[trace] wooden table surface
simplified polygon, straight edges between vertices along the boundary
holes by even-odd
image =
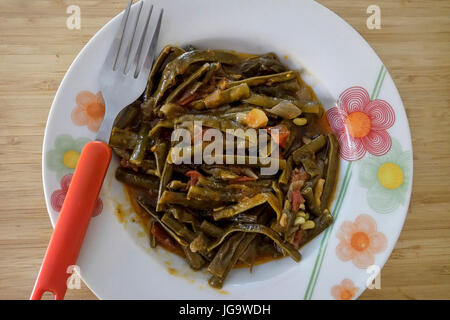
[[[414,174],[413,193],[406,222],[397,245],[381,274],[381,290],[366,290],[361,299],[450,299],[450,143],[450,2],[443,0],[319,0],[353,26],[373,47],[387,67],[401,94],[409,120],[413,140],[414,158]],[[60,82],[71,62],[91,37],[111,18],[123,9],[125,1],[73,0],[0,0],[0,264],[0,299],[28,299],[52,230],[45,205],[41,177],[41,154],[43,135],[50,106]],[[81,30],[69,30],[66,26],[66,8],[74,3],[81,8]],[[377,4],[381,9],[381,30],[369,30],[366,25],[367,6]],[[66,299],[96,299],[85,285],[79,290],[69,290]]]

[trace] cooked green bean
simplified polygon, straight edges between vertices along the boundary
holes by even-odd
[[[192,252],[206,252],[210,242],[203,232],[199,232],[196,237],[192,240],[190,244],[190,248]]]
[[[285,66],[280,62],[277,56],[273,53],[268,53],[263,55],[247,59],[240,65],[241,73],[245,76],[253,76],[260,75],[277,73],[282,72],[287,70]]]
[[[209,265],[208,267],[208,271],[215,276],[222,278],[226,277],[227,269],[232,267],[237,260],[235,256],[237,249],[244,238],[247,234],[239,232],[230,237],[219,249],[216,255]]]
[[[281,174],[278,181],[279,183],[280,184],[287,185],[291,177],[292,173],[293,163],[293,159],[291,155],[286,162],[286,165]]]
[[[257,233],[265,235],[271,239],[297,262],[300,261],[301,257],[300,253],[289,243],[282,240],[280,236],[274,231],[270,228],[264,225],[260,224],[246,224],[242,223],[231,227],[226,230],[223,236],[214,242],[208,249],[210,251],[212,250],[221,244],[227,236],[234,232],[253,233]]]
[[[163,119],[165,120],[160,120],[149,132],[149,137],[153,137],[156,136],[160,129],[165,128],[169,129],[173,129],[174,125],[174,121],[171,119]]]
[[[177,206],[171,206],[165,211],[171,214],[174,218],[183,223],[185,223],[190,224],[194,232],[197,232],[200,228],[201,223],[198,217],[191,212],[187,210],[184,208]]]
[[[168,158],[169,151],[169,147],[167,143],[163,142],[159,143],[157,143],[152,149],[153,152],[156,160],[156,165],[157,171],[160,176],[162,176],[163,172],[166,162],[171,163],[169,159]]]
[[[301,158],[301,163],[302,163],[305,170],[311,177],[315,177],[316,176],[321,175],[322,171],[318,164],[312,159],[310,155],[308,155],[306,156]]]
[[[211,65],[210,63],[209,69],[202,80],[202,85],[206,85],[211,79],[213,76],[219,69],[221,65],[220,63],[212,63]]]
[[[123,129],[127,128],[131,124],[138,118],[140,111],[141,100],[137,100],[132,103],[126,107],[119,113],[114,122],[114,127],[118,128]]]
[[[242,84],[228,88],[229,89],[222,90],[218,89],[209,95],[204,98],[203,102],[204,108],[211,109],[216,108],[222,105],[228,104],[234,102],[250,97],[250,91],[249,87],[246,83],[242,83]],[[199,107],[196,108],[199,109]]]
[[[274,191],[279,203],[282,204],[284,201],[284,197],[282,192],[277,181],[272,181],[272,187],[273,191]]]
[[[273,179],[267,178],[259,178],[259,179],[255,181],[249,180],[251,181],[241,181],[234,183],[230,183],[234,186],[236,184],[252,188],[259,188],[261,193],[262,192],[269,192],[270,190]],[[280,168],[282,163],[283,163],[283,168],[285,164],[282,162],[280,162]]]
[[[175,103],[168,103],[161,106],[161,107],[159,112],[160,116],[166,118],[164,119],[170,120],[174,119],[185,113],[185,108]]]
[[[282,229],[284,236],[284,240],[288,242],[291,242],[297,228],[294,223],[297,215],[297,212],[293,212],[290,201],[285,201],[285,205],[283,209],[283,213],[286,217],[285,225]]]
[[[297,72],[295,71],[286,71],[288,72],[283,72],[281,73],[263,76],[254,77],[245,79],[239,81],[235,81],[228,83],[227,87],[231,87],[240,85],[244,83],[251,87],[253,86],[257,86],[265,84],[267,85],[271,85],[275,83],[287,81],[293,79],[297,77]]]
[[[233,251],[231,257],[227,264],[226,262],[220,265],[220,260],[218,264],[212,264],[215,259],[211,262],[209,270],[214,276],[208,281],[212,287],[222,288],[224,280],[227,276],[233,267],[245,251],[250,243],[253,241],[257,234],[245,234],[241,241],[239,242],[237,247]],[[219,255],[217,253],[216,257]]]
[[[329,206],[330,198],[333,192],[337,177],[339,156],[338,149],[339,151],[339,145],[336,137],[332,134],[328,134],[329,149],[328,150],[328,161],[326,173],[325,182],[321,199],[320,210],[322,211]]]
[[[185,255],[186,260],[190,267],[194,270],[198,270],[202,269],[206,262],[200,254],[192,252],[189,247],[182,246],[182,249]]]
[[[205,187],[210,188],[221,191],[228,192],[239,192],[244,193],[249,195],[255,193],[266,192],[270,192],[273,180],[271,179],[259,179],[255,181],[244,181],[237,183],[232,183],[210,178],[200,177],[197,182],[196,186],[201,187]]]
[[[189,86],[195,81],[201,77],[208,69],[210,69],[210,63],[206,63],[203,65],[180,84],[177,88],[172,91],[165,101],[165,104],[173,102],[177,97],[181,93]]]
[[[319,207],[315,200],[313,191],[311,187],[305,187],[301,192],[306,201],[306,202],[311,213],[312,213],[317,216],[321,215],[322,212],[321,212]]]
[[[241,200],[246,197],[253,196],[259,191],[253,190],[251,188],[241,189],[239,190],[235,189],[233,193],[233,188],[224,188],[213,190],[215,189],[194,186],[190,186],[189,190],[187,195],[188,199],[204,200],[208,200],[222,202],[230,202],[237,201]]]
[[[128,185],[142,188],[146,189],[150,189],[157,190],[158,188],[159,182],[157,178],[153,176],[137,173],[132,170],[127,169],[120,167],[118,167],[115,174],[116,179]]]
[[[304,145],[292,153],[294,162],[298,165],[301,162],[302,158],[305,158],[313,155],[321,149],[326,145],[327,141],[326,137],[324,135],[320,135],[309,143]]]
[[[256,215],[249,214],[243,213],[241,213],[233,217],[232,221],[236,223],[256,223],[258,216]]]
[[[295,144],[296,140],[299,140],[301,135],[301,131],[300,133],[299,130],[291,121],[287,120],[283,120],[280,124],[286,127],[289,133],[289,134],[284,147],[284,152],[283,150],[282,155],[285,157],[289,157],[291,154],[291,150],[295,150],[296,148],[294,144]]]
[[[167,213],[166,212],[161,219],[162,222],[169,228],[179,236],[184,239],[188,242],[192,242],[195,238],[195,234],[190,230],[182,223],[178,222],[177,220],[173,218],[171,214]]]
[[[148,206],[142,198],[138,198],[137,201],[138,203],[144,210],[146,212],[157,222],[161,225],[166,232],[182,246],[180,247],[186,247],[189,245],[185,240],[180,237],[162,222],[158,215],[151,209],[149,205]]]
[[[204,51],[196,50],[192,50],[184,53],[166,65],[162,74],[158,87],[154,93],[156,104],[158,103],[167,90],[175,84],[177,76],[184,73],[191,64],[199,62],[219,62],[227,64],[236,64],[240,62],[240,58],[232,53],[228,52],[208,50]]]
[[[174,191],[181,190],[185,190],[187,188],[187,184],[183,182],[176,180],[172,180],[167,187],[169,190]]]
[[[299,83],[296,78],[291,80],[283,82],[277,83],[271,86],[267,86],[263,85],[261,86],[251,88],[256,93],[266,95],[282,99],[291,99],[296,98],[296,94],[301,88]]]
[[[113,147],[125,149],[134,149],[134,148],[136,144],[138,135],[136,133],[126,130],[115,127],[112,130],[109,143],[110,146]]]
[[[302,106],[302,108],[301,108],[304,113],[308,113],[319,114],[320,112],[320,105],[317,103],[310,103]]]
[[[260,106],[264,108],[271,108],[275,106],[282,101],[281,99],[274,97],[252,93],[247,99],[243,99],[244,102],[251,104]]]
[[[256,235],[256,236],[250,243],[240,257],[239,260],[243,263],[247,264],[251,272],[256,259],[257,259],[258,253],[258,248],[260,240],[260,235]]]
[[[163,192],[159,202],[162,205],[169,204],[173,205],[173,204],[195,209],[211,209],[216,208],[221,206],[221,204],[213,201],[206,201],[191,199],[187,199],[186,194],[184,193],[168,191],[167,190]]]
[[[211,223],[206,220],[205,220],[201,223],[200,227],[200,231],[201,230],[208,235],[215,238],[218,238],[222,236],[224,232],[224,230],[217,226]]]
[[[141,105],[141,113],[142,119],[148,121],[152,120],[154,116],[155,104],[155,98],[153,97],[148,97]]]
[[[207,115],[199,114],[190,114],[181,116],[175,121],[175,125],[178,127],[186,127],[188,123],[190,123],[193,121],[202,121],[202,126],[207,127],[214,128],[220,130],[224,132],[228,129],[233,129],[231,130],[239,129],[243,129],[246,127],[241,124],[237,123],[237,122],[226,118],[224,115],[220,116]]]
[[[155,59],[147,84],[145,94],[146,97],[150,97],[152,94],[154,88],[154,84],[157,74],[163,65],[164,61],[166,60],[170,53],[174,53],[176,55],[181,55],[185,51],[177,47],[169,46],[165,46],[167,47],[164,47],[159,56]]]
[[[146,158],[148,159],[144,159],[139,167],[139,168],[143,168],[142,169],[145,173],[158,176],[156,173],[156,162],[154,159],[150,159]],[[115,147],[112,147],[113,151],[121,158],[126,161],[130,160],[131,154],[128,150]]]
[[[156,208],[157,212],[162,211],[164,208],[160,202],[160,200],[164,191],[165,191],[168,184],[172,177],[173,171],[173,165],[167,162],[166,162],[162,173],[160,177],[160,181],[158,195],[158,203]]]
[[[253,197],[243,200],[236,204],[231,205],[213,213],[214,220],[219,220],[232,217],[240,213],[248,210],[265,203],[269,203],[274,210],[277,216],[277,219],[279,219],[281,215],[281,210],[280,205],[277,198],[271,193],[262,193],[256,195]]]
[[[134,148],[133,152],[130,157],[130,162],[136,165],[141,165],[145,155],[145,152],[149,144],[149,140],[148,133],[150,129],[150,127],[149,123],[145,122],[146,123],[141,124],[137,138],[136,144]]]

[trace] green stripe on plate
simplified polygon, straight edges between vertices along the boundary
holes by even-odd
[[[383,73],[384,67],[384,65],[381,65],[380,70],[378,74],[376,82],[373,90],[370,99],[373,100],[375,96],[376,91],[377,93],[377,88],[379,87],[380,81],[381,78]]]
[[[379,95],[381,89],[381,85],[384,81],[384,79],[386,75],[387,71],[386,68],[383,68],[383,72],[380,80],[380,85],[378,87],[373,99],[377,99]]]

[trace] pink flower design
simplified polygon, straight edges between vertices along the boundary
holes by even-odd
[[[390,150],[392,142],[390,136],[386,130],[393,126],[395,119],[395,114],[393,109],[388,102],[379,99],[371,100],[367,91],[363,87],[355,86],[347,89],[340,95],[336,106],[328,110],[327,114],[331,128],[337,134],[340,145],[341,157],[348,161],[355,161],[360,159],[365,155],[366,151],[376,156],[380,156],[385,154]]]
[[[50,201],[52,208],[59,213],[62,207],[68,190],[72,179],[73,174],[67,174],[61,179],[60,183],[61,189],[56,190],[52,193]],[[98,198],[94,209],[92,214],[92,218],[97,216],[102,212],[103,206],[102,199]]]
[[[337,238],[341,241],[336,248],[336,253],[338,258],[343,261],[347,261],[351,260],[356,267],[364,269],[375,263],[375,254],[384,251],[387,246],[387,241],[386,237],[382,232],[378,232],[376,221],[370,216],[366,214],[361,214],[356,218],[354,222],[348,221],[344,221],[337,233]]]
[[[337,300],[351,300],[355,295],[358,290],[358,289],[354,284],[352,280],[348,279],[343,279],[340,284],[332,287],[331,292],[332,296]]]

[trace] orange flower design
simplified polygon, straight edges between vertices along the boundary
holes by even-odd
[[[336,285],[332,287],[331,292],[332,296],[337,300],[351,300],[355,295],[358,289],[350,279],[345,279],[338,285]]]
[[[93,132],[97,132],[99,130],[100,126],[105,114],[105,105],[104,100],[100,91],[96,95],[88,91],[80,91],[76,97],[76,101],[77,105],[73,110],[71,116],[72,120],[75,125],[82,126],[87,125],[88,129]]]
[[[370,216],[366,214],[361,214],[356,218],[355,222],[347,221],[343,222],[337,234],[337,238],[341,241],[340,242],[336,249],[337,257],[343,261],[347,261],[351,260],[356,267],[364,269],[375,263],[375,254],[381,252],[387,248],[387,241],[386,236],[382,233],[377,231],[377,225],[375,220]]]

